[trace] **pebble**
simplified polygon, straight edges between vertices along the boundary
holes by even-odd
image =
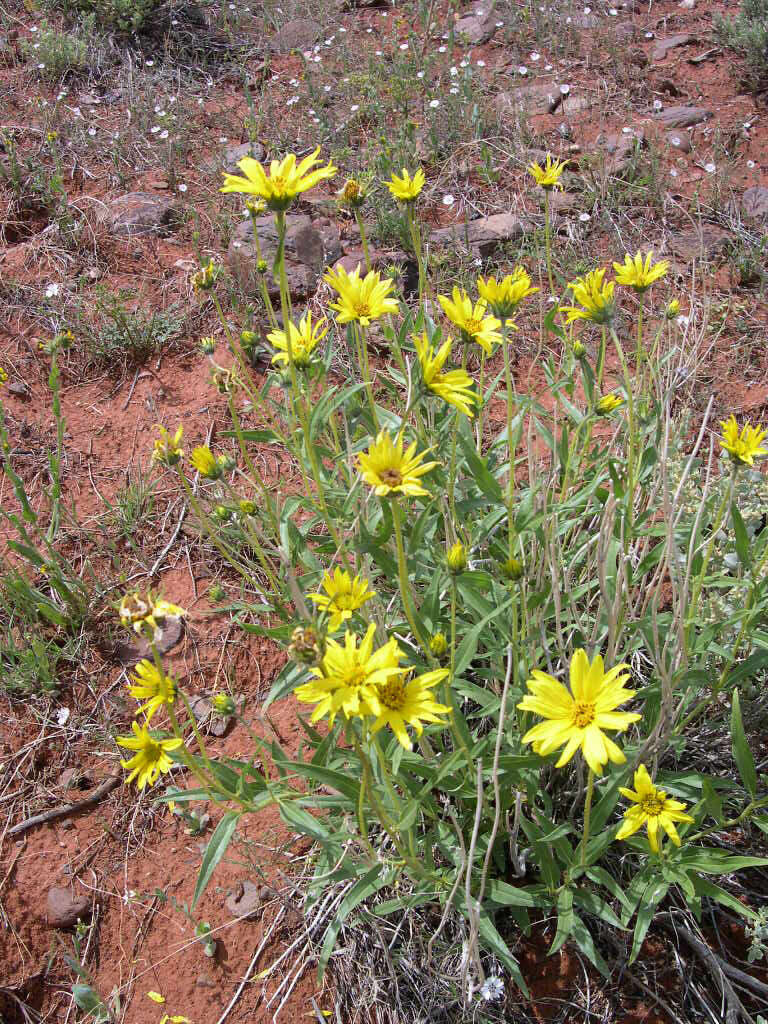
[[[91,896],[86,893],[76,893],[69,887],[52,887],[48,890],[47,899],[47,919],[50,926],[55,928],[62,929],[73,927],[79,919],[89,918],[91,914]]]

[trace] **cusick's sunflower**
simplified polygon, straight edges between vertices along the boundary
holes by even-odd
[[[595,404],[595,411],[598,416],[608,416],[624,404],[624,398],[618,394],[614,393],[609,393],[599,398]]]
[[[729,454],[734,463],[753,466],[755,457],[768,454],[768,450],[762,446],[763,440],[768,436],[768,432],[759,425],[752,427],[749,421],[740,429],[733,413],[728,420],[719,422],[723,430],[719,443]]]
[[[251,157],[245,157],[236,164],[243,171],[244,177],[225,173],[224,184],[219,190],[223,193],[239,193],[256,195],[264,200],[268,208],[274,212],[285,211],[296,197],[312,188],[320,182],[332,178],[338,169],[330,163],[322,167],[315,167],[321,162],[319,158],[320,146],[297,165],[295,154],[288,154],[282,161],[272,160],[268,174],[260,162]]]
[[[567,160],[561,162],[547,154],[544,168],[534,161],[527,169],[538,185],[547,191],[555,188],[562,190],[563,186],[560,180],[561,176],[569,161]]]
[[[394,290],[394,282],[390,279],[381,279],[379,272],[371,271],[361,278],[359,263],[351,275],[341,266],[327,273],[323,279],[338,293],[339,300],[330,304],[330,308],[337,310],[339,323],[357,322],[365,328],[372,322],[387,314],[398,312],[399,308],[397,300],[389,294]]]
[[[436,723],[441,721],[440,716],[450,712],[450,707],[437,702],[430,690],[450,674],[448,669],[438,669],[409,680],[402,676],[394,677],[376,687],[379,706],[379,711],[371,728],[373,735],[388,724],[403,747],[409,751],[413,748],[406,727],[410,725],[419,737],[423,732],[423,723]]]
[[[408,671],[400,666],[403,655],[395,638],[391,638],[386,644],[374,651],[375,624],[371,624],[359,644],[357,635],[350,631],[346,632],[343,644],[329,638],[320,666],[311,669],[314,679],[297,687],[293,693],[300,702],[317,704],[311,716],[312,723],[328,715],[331,725],[340,710],[347,718],[381,714],[381,708],[378,696],[378,687]]]
[[[184,450],[181,446],[183,435],[183,425],[180,425],[173,436],[166,428],[158,424],[157,428],[160,435],[154,442],[151,460],[154,465],[158,463],[169,466],[175,465],[184,457]]]
[[[289,366],[288,339],[290,335],[291,352],[294,366],[298,368],[305,368],[310,365],[313,352],[324,338],[328,331],[326,318],[321,318],[313,325],[311,312],[307,311],[297,326],[290,320],[288,324],[288,332],[278,329],[268,334],[267,339],[276,351],[272,358],[272,363],[281,363]]]
[[[601,268],[590,272],[568,285],[578,306],[560,307],[560,312],[565,314],[568,325],[577,320],[586,320],[601,325],[611,323],[615,310],[614,292],[615,281],[604,282],[606,268]]]
[[[412,178],[407,169],[403,168],[400,178],[393,172],[390,182],[385,183],[393,197],[404,203],[413,203],[421,192],[425,183],[425,176],[423,170],[419,167]]]
[[[669,261],[652,262],[653,256],[653,251],[649,251],[644,258],[640,251],[633,257],[626,253],[623,265],[617,262],[613,263],[617,283],[631,288],[639,293],[643,293],[654,283],[665,276],[669,267]]]
[[[199,446],[192,450],[191,461],[193,466],[202,477],[209,479],[217,479],[221,474],[221,467],[208,446]]]
[[[128,761],[121,760],[121,766],[130,772],[126,780],[127,784],[136,779],[137,788],[142,790],[148,785],[152,785],[161,774],[169,771],[173,763],[167,752],[179,749],[183,742],[181,738],[156,739],[151,736],[146,725],[139,726],[134,720],[132,724],[133,736],[116,738],[120,746],[136,752]]]
[[[494,345],[501,342],[502,337],[498,330],[502,323],[495,317],[486,314],[487,302],[482,298],[474,305],[465,290],[454,286],[451,298],[438,294],[438,300],[446,316],[460,331],[463,342],[475,342],[483,348],[487,355],[491,354]]]
[[[138,711],[144,713],[148,722],[158,710],[164,706],[172,707],[177,697],[178,689],[176,682],[163,672],[159,671],[156,665],[147,659],[142,659],[136,666],[133,685],[128,684],[128,690],[131,696],[145,703],[139,705]]]
[[[623,841],[647,824],[649,845],[653,852],[659,853],[659,842],[658,835],[659,827],[663,828],[673,843],[679,848],[681,841],[674,822],[693,823],[694,819],[685,812],[686,804],[668,797],[666,791],[655,786],[644,764],[640,764],[634,774],[634,791],[624,787],[620,788],[620,793],[634,804],[624,812],[624,821],[616,834],[616,838]]]
[[[424,331],[421,335],[413,335],[414,342],[425,386],[431,391],[469,417],[473,416],[473,404],[478,401],[478,395],[472,390],[473,380],[464,369],[456,369],[443,373],[442,369],[451,352],[452,340],[448,337],[436,352]]]
[[[437,461],[421,462],[431,449],[416,454],[416,441],[403,450],[404,440],[401,432],[394,443],[387,429],[382,429],[367,452],[358,454],[358,462],[363,480],[373,488],[378,497],[401,494],[412,497],[426,496],[430,493],[421,486],[421,477],[439,464]]]
[[[600,775],[608,760],[618,764],[626,762],[625,754],[602,730],[624,731],[642,716],[636,713],[618,712],[617,708],[635,695],[634,691],[625,689],[623,683],[630,678],[623,663],[605,672],[602,657],[597,654],[591,664],[584,649],[576,649],[570,662],[570,692],[563,684],[544,672],[533,670],[531,679],[527,681],[529,692],[517,706],[520,710],[533,712],[547,720],[530,728],[523,738],[523,743],[532,743],[536,753],[545,756],[566,745],[555,767],[565,766],[579,748],[593,773]]]
[[[478,293],[486,302],[496,316],[503,319],[513,314],[522,301],[529,296],[539,291],[539,288],[532,286],[532,282],[529,274],[523,267],[519,266],[510,274],[497,281],[494,276],[487,279],[480,277],[477,280]]]
[[[138,634],[144,633],[144,623],[149,624],[156,634],[160,627],[157,620],[163,620],[168,617],[179,618],[184,618],[187,614],[186,610],[161,598],[156,598],[150,593],[143,595],[138,592],[130,592],[122,597],[118,610],[122,625],[131,628]]]
[[[368,580],[358,575],[353,578],[350,573],[337,567],[332,574],[325,572],[321,582],[322,592],[311,593],[307,595],[319,609],[330,616],[329,627],[331,631],[335,631],[359,609],[367,601],[375,597],[375,592],[369,589],[370,585]]]

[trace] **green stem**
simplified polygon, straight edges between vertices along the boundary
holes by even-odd
[[[598,395],[601,394],[607,343],[607,326],[602,325],[601,339],[596,368],[596,386]]]
[[[481,357],[479,379],[479,396],[478,411],[476,427],[477,453],[481,457],[482,451],[484,408],[484,373],[486,354],[484,349],[481,349]]]
[[[581,864],[582,868],[586,868],[586,859],[587,845],[589,840],[591,809],[594,785],[594,773],[589,767],[584,808],[584,815],[583,834],[581,848]]]
[[[551,248],[550,206],[549,188],[544,190],[545,220],[545,246],[546,262],[551,296],[555,296],[555,290],[552,271]]]
[[[513,395],[513,387],[509,349],[508,329],[504,320],[502,327],[502,342],[504,359],[506,390],[506,422],[509,457],[508,502],[508,539],[509,557],[513,558],[513,510],[515,483],[514,474],[514,453],[512,441]]]
[[[396,543],[398,566],[398,574],[401,596],[406,617],[412,632],[422,651],[429,659],[433,661],[429,646],[424,640],[423,636],[416,622],[415,615],[412,605],[405,552],[403,540],[401,518],[401,511],[397,498],[391,501],[391,506]]]
[[[354,214],[357,225],[360,232],[361,241],[367,273],[370,273],[372,269],[366,232],[362,218],[358,209],[354,209]]]
[[[425,275],[422,257],[421,238],[420,230],[414,214],[413,203],[408,203],[406,207],[406,211],[410,234],[417,262],[419,279],[419,306],[422,311],[424,309]]]
[[[366,331],[362,324],[353,321],[353,329],[357,343],[358,355],[361,370],[371,411],[374,433],[378,433],[378,421],[376,411],[371,379],[369,358],[367,344]]]

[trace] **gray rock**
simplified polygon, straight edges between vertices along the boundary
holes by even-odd
[[[312,19],[304,18],[297,18],[286,23],[270,41],[270,48],[274,53],[283,54],[289,53],[293,50],[301,50],[312,46],[322,34],[322,26]]]
[[[671,148],[676,149],[683,153],[690,153],[692,149],[692,145],[690,137],[685,131],[670,131],[664,135]]]
[[[173,648],[179,641],[183,635],[184,630],[183,621],[175,616],[158,620],[159,632],[154,641],[158,653],[165,653]],[[146,639],[141,637],[132,642],[128,641],[120,641],[115,645],[114,652],[115,657],[124,665],[131,666],[136,664],[144,658],[152,659],[152,650]]]
[[[654,118],[667,128],[684,128],[693,126],[710,119],[713,115],[711,111],[704,108],[689,106],[672,106],[654,115]]]
[[[715,225],[703,224],[698,228],[685,231],[672,236],[668,241],[667,248],[671,254],[687,264],[698,259],[710,261],[723,253],[733,237],[732,233]]]
[[[238,162],[245,157],[251,157],[260,162],[264,161],[265,153],[264,146],[257,142],[246,142],[242,144],[228,147],[224,154],[222,163],[224,172],[235,174],[239,173]]]
[[[150,193],[136,192],[116,198],[108,205],[106,216],[111,233],[120,236],[132,236],[150,234],[167,234],[171,229],[177,213],[176,202],[169,196]]]
[[[673,49],[687,45],[696,41],[694,36],[690,34],[684,33],[660,39],[656,41],[652,53],[652,58],[656,61],[663,60],[669,52]]]
[[[532,114],[542,114],[553,113],[560,105],[563,98],[558,86],[550,83],[543,84],[535,83],[525,84],[508,91],[499,93],[496,98],[497,112],[501,118],[522,111]]]
[[[479,6],[480,14],[476,11],[458,20],[454,26],[454,32],[457,38],[464,40],[473,45],[479,45],[488,42],[496,32],[496,24],[497,18],[494,5],[492,3],[489,10]]]
[[[768,188],[758,185],[745,190],[741,203],[741,211],[743,216],[748,219],[761,220],[768,220]]]
[[[645,145],[645,135],[642,128],[638,128],[630,133],[618,133],[598,136],[597,142],[600,147],[602,156],[605,161],[605,170],[614,177],[621,177],[630,167],[637,149]]]
[[[599,27],[600,21],[595,15],[581,13],[570,16],[570,24],[577,29],[586,30],[593,30]]]
[[[203,973],[198,975],[195,981],[195,986],[203,988],[212,988],[216,987],[215,983],[208,974]]]
[[[307,214],[287,214],[286,274],[292,297],[300,299],[314,294],[320,274],[328,264],[335,262],[342,254],[338,230],[332,223],[316,224]],[[227,254],[228,266],[244,290],[253,291],[258,287],[255,276],[256,263],[258,258],[250,220],[245,220],[236,229]],[[279,295],[279,287],[270,270],[277,248],[277,233],[272,215],[257,218],[256,222],[262,254],[268,265],[266,278],[269,292],[272,297]]]
[[[531,225],[510,213],[501,213],[435,230],[430,235],[430,241],[433,245],[444,246],[460,244],[484,256],[488,255],[502,243],[520,238],[531,230]]]
[[[617,41],[628,42],[635,40],[639,36],[639,31],[637,27],[632,21],[627,22],[621,22],[614,25],[613,28],[614,35]]]
[[[237,883],[236,888],[226,897],[225,908],[232,917],[247,920],[255,920],[261,916],[261,910],[267,891],[263,886],[259,886],[247,879]]]
[[[48,924],[52,927],[62,929],[73,927],[79,919],[89,918],[91,914],[91,898],[89,894],[74,893],[70,887],[52,887],[48,890],[47,899],[47,916]]]
[[[214,714],[211,701],[205,696],[199,695],[190,698],[190,707],[197,722],[210,734],[217,737],[225,736],[230,731],[234,724],[234,718]]]

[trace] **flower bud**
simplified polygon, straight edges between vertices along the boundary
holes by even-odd
[[[223,505],[217,505],[214,510],[213,515],[219,522],[226,523],[231,517],[232,513],[230,509]]]
[[[467,555],[465,547],[460,541],[456,541],[449,550],[446,556],[446,562],[449,572],[455,575],[462,573],[467,568]]]
[[[216,460],[221,472],[230,472],[235,468],[236,463],[232,456],[226,453],[219,454]]]
[[[224,589],[218,584],[213,584],[208,590],[208,597],[211,601],[216,602],[223,600],[225,593]]]
[[[578,340],[574,340],[572,348],[574,356],[578,359],[583,359],[586,355],[586,349],[584,345]]]
[[[510,581],[515,582],[521,579],[523,575],[523,566],[521,561],[514,557],[510,557],[500,566],[501,572],[503,577]]]
[[[438,631],[431,636],[429,642],[430,651],[438,659],[444,657],[448,649],[447,641],[445,635],[442,631]]]
[[[215,349],[215,339],[210,336],[200,338],[199,346],[201,353],[205,355],[212,355]]]
[[[239,502],[239,509],[242,517],[253,516],[256,512],[256,506],[254,502],[249,500],[243,500]]]
[[[250,352],[256,345],[259,339],[257,334],[253,331],[243,330],[240,336],[240,340],[243,347],[246,352]]]
[[[680,315],[680,305],[678,300],[674,299],[666,306],[664,314],[667,320],[674,320]]]
[[[317,666],[323,658],[324,650],[324,640],[313,627],[298,627],[293,631],[288,651],[291,658],[301,664],[309,666]]]
[[[192,285],[195,292],[204,291],[212,289],[223,270],[221,266],[214,263],[213,259],[210,259],[207,265],[198,270],[192,277]]]
[[[218,693],[212,697],[211,703],[214,711],[218,714],[224,717],[232,717],[236,712],[236,708],[234,700],[229,694],[223,693]]]
[[[266,260],[262,259],[257,260],[256,267],[257,272],[262,275],[266,274],[268,267]]]

